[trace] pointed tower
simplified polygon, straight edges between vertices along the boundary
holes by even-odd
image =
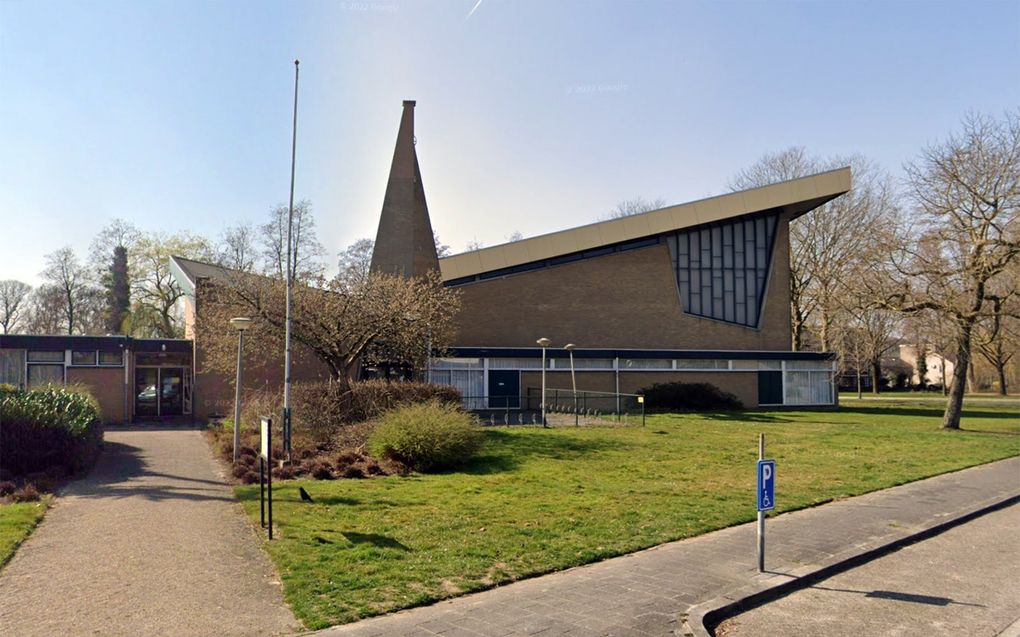
[[[371,265],[371,272],[395,273],[411,276],[419,276],[439,269],[438,259],[415,148],[414,127],[414,114],[415,100],[405,100],[375,243]]]

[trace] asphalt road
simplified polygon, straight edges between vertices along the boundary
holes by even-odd
[[[910,546],[726,621],[715,632],[720,637],[802,635],[831,637],[868,635],[905,636],[971,636],[1020,635],[1020,504],[986,515],[927,540]]]

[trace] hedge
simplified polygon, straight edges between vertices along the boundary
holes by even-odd
[[[33,473],[60,470],[73,473],[85,470],[93,464],[101,448],[103,436],[98,403],[85,389],[73,386],[63,387],[52,386],[26,391],[0,391],[0,466],[6,476],[17,477]]]
[[[654,411],[668,411],[672,410],[685,411],[736,410],[744,409],[741,401],[734,395],[708,383],[694,383],[671,382],[667,383],[658,383],[641,390],[650,409]]]

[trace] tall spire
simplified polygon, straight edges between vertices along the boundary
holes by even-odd
[[[370,271],[400,274],[407,276],[420,276],[439,269],[438,259],[415,148],[414,127],[414,114],[415,100],[405,100],[374,247]]]

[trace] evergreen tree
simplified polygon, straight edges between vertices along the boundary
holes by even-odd
[[[130,309],[130,282],[128,277],[127,248],[119,245],[114,248],[112,262],[104,282],[106,289],[107,302],[106,319],[106,331],[110,334],[121,334]]]

